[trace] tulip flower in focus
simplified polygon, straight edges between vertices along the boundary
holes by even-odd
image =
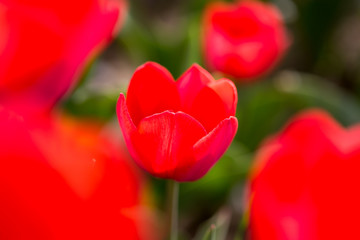
[[[125,11],[125,2],[113,0],[79,0],[75,1],[65,0],[36,0],[32,1],[16,0],[5,1],[0,0],[0,103],[8,105],[13,108],[29,109],[31,107],[39,111],[48,109],[76,82],[85,66],[98,51],[106,45],[119,28]]]
[[[323,240],[336,239],[360,239],[358,228],[358,218],[360,214],[360,195],[358,188],[360,181],[359,175],[360,167],[360,125],[356,125],[348,129],[342,127],[325,112],[318,110],[312,110],[301,114],[293,119],[282,132],[265,143],[259,152],[256,166],[251,179],[249,225],[250,239],[256,240],[289,239]]]
[[[0,137],[1,148],[0,153],[1,166],[0,171],[0,235],[2,239],[156,239],[156,234],[152,233],[154,225],[144,203],[145,183],[139,174],[127,161],[126,155],[105,136],[100,135],[100,126],[89,122],[81,122],[58,116],[51,119],[44,119],[33,122],[24,122],[22,118],[12,112],[0,111],[0,129],[2,133]]]
[[[286,31],[281,14],[273,5],[256,1],[252,1],[246,0],[231,4],[229,3],[213,3],[209,5],[205,11],[203,23],[204,25],[204,49],[205,61],[209,68],[223,73],[243,81],[250,81],[262,75],[275,66],[275,65],[283,55],[289,44],[289,40],[287,36]]]
[[[202,177],[218,160],[227,149],[235,135],[237,128],[237,120],[234,116],[237,102],[237,92],[233,83],[226,79],[215,80],[207,71],[195,64],[191,67],[175,82],[172,75],[163,67],[151,61],[137,68],[130,82],[126,99],[121,93],[117,105],[117,114],[122,131],[129,150],[133,158],[140,167],[157,177],[172,179],[179,181],[193,181]]]

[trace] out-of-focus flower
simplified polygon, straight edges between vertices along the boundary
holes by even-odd
[[[20,0],[0,0],[0,103],[25,110],[35,106],[39,110],[48,109],[63,95],[80,75],[85,66],[97,52],[107,44],[121,24],[125,9],[125,0],[79,0],[75,1],[67,0],[34,0],[30,1]]]
[[[243,81],[249,81],[262,75],[271,69],[283,55],[289,44],[289,40],[287,36],[281,14],[273,5],[256,1],[245,0],[234,4],[224,3],[213,3],[208,6],[204,15],[204,50],[205,60],[209,68],[219,71]]]
[[[89,122],[79,122],[65,118],[44,119],[29,123],[25,121],[15,114],[0,110],[0,164],[0,235],[2,239],[156,239],[157,234],[152,232],[154,224],[144,204],[145,182],[128,161],[126,155],[106,137],[101,137],[99,126]]]
[[[120,125],[129,150],[136,163],[142,168],[157,177],[173,179],[179,181],[193,181],[202,177],[218,160],[229,146],[237,130],[237,120],[234,116],[237,102],[237,92],[233,83],[226,79],[215,81],[207,71],[195,64],[190,68],[175,82],[172,75],[163,67],[151,61],[137,68],[132,78],[128,89],[126,101],[123,94],[120,94],[117,106],[117,112]]]
[[[255,240],[290,239],[324,240],[333,239],[360,239],[358,228],[358,218],[360,214],[360,193],[358,189],[360,182],[359,172],[360,168],[360,124],[348,129],[344,129],[325,112],[317,110],[311,110],[300,115],[291,121],[289,125],[279,134],[271,139],[260,149],[255,170],[252,176],[250,200],[249,223],[250,238]]]

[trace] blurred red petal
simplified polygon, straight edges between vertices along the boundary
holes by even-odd
[[[359,124],[346,130],[340,125],[328,114],[321,110],[310,110],[298,115],[287,125],[283,131],[264,144],[259,153],[257,160],[262,162],[256,166],[256,170],[252,177],[251,186],[252,192],[250,202],[250,239],[289,239],[293,238],[304,239],[354,239],[359,237],[355,222],[360,212],[358,205],[360,195],[356,189],[359,182],[358,173],[360,166],[359,159],[360,153]],[[333,221],[333,219],[345,219],[345,221]]]
[[[279,11],[273,5],[256,1],[240,1],[237,3],[212,3],[207,6],[204,16],[204,50],[205,60],[207,64],[211,69],[219,71],[244,81],[249,81],[257,78],[272,69],[282,56],[289,45],[289,40]]]
[[[117,5],[112,1],[105,0],[77,1],[46,1],[42,0],[28,1],[8,1],[0,3],[0,25],[5,33],[0,42],[0,98],[1,103],[27,111],[25,105],[29,104],[36,107],[36,111],[48,111],[59,98],[76,82],[85,66],[98,51],[106,45],[113,35],[119,16],[124,10],[118,8],[126,6],[121,0]]]
[[[145,216],[141,214],[128,214],[134,209],[143,207],[142,198],[144,191],[142,178],[126,160],[126,156],[110,141],[100,135],[100,126],[89,122],[79,122],[63,118],[54,117],[31,122],[25,121],[14,113],[1,110],[0,115],[1,144],[0,153],[1,166],[0,171],[0,234],[3,238],[10,239],[26,238],[35,239],[71,239],[75,238],[100,239],[122,238],[131,239],[155,239],[154,235],[149,235],[148,226],[153,226],[153,222],[144,220]],[[145,228],[147,236],[142,235]]]

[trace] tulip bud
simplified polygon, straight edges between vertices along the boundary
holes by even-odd
[[[156,177],[171,179],[178,181],[193,181],[202,177],[218,160],[229,146],[236,133],[238,124],[235,115],[237,100],[237,92],[233,83],[226,79],[215,81],[207,71],[195,64],[191,67],[175,82],[170,73],[163,67],[153,62],[149,62],[139,67],[135,72],[130,82],[126,99],[122,93],[117,104],[117,113],[120,125],[127,145],[131,155],[139,166]]]
[[[274,67],[289,46],[289,42],[280,12],[273,5],[255,1],[246,0],[234,4],[222,3],[214,3],[209,5],[205,11],[204,20],[204,49],[205,61],[209,68],[223,73],[243,81],[250,81],[264,74]]]

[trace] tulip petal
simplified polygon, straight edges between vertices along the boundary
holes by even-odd
[[[221,121],[230,116],[235,115],[236,106],[237,102],[237,94],[236,89],[233,83],[228,80],[223,79],[212,83],[202,89],[198,94],[194,100],[192,104],[190,109],[188,110],[189,114],[196,118],[205,128],[209,132],[213,130]]]
[[[316,109],[311,109],[304,112],[300,114],[284,129],[284,133],[279,136],[279,140],[281,144],[285,143],[288,145],[292,144],[296,146],[300,143],[308,143],[310,138],[315,144],[318,140],[315,140],[315,136],[323,137],[325,135],[330,138],[336,140],[345,130],[337,122],[333,120],[331,116],[322,110]],[[308,131],[304,131],[304,129],[309,129]]]
[[[172,76],[165,68],[158,64],[153,62],[149,62],[137,68],[131,80],[127,94],[127,104],[129,112],[134,123],[137,126],[142,119],[148,116],[168,110],[175,112],[179,110],[180,106],[180,99],[176,84]]]
[[[251,195],[249,231],[253,239],[273,239],[268,237],[273,232],[276,239],[306,239],[358,239],[359,237],[356,224],[352,225],[356,220],[360,210],[358,206],[360,196],[357,192],[359,163],[359,139],[360,127],[356,125],[349,129],[345,129],[339,124],[327,113],[317,109],[304,112],[293,119],[284,130],[260,148],[260,156],[256,159],[263,162],[261,170],[254,174],[251,183]],[[348,219],[340,223],[331,221],[335,219]],[[334,206],[340,209],[334,211]],[[329,228],[334,230],[329,233]]]
[[[210,84],[209,87],[215,91],[219,96],[222,100],[225,105],[226,110],[227,114],[231,115],[235,115],[237,103],[238,99],[236,86],[235,86],[233,82],[227,79],[221,79],[217,81]]]
[[[179,91],[183,111],[188,113],[200,121],[205,128],[209,132],[224,119],[232,115],[235,115],[237,100],[237,93],[235,85],[229,79],[223,79],[216,81],[213,78],[207,71],[195,63],[180,77],[176,83]]]
[[[193,145],[207,134],[202,125],[195,119],[186,113],[180,112],[175,113],[167,111],[161,113],[153,115],[143,119],[139,124],[138,131],[139,135],[135,142],[136,146],[135,146],[144,167],[145,166],[147,171],[158,177],[175,179],[174,174],[175,169],[187,166],[192,165],[195,160],[193,157]]]
[[[237,119],[231,116],[223,121],[212,131],[204,137],[197,142],[194,146],[194,154],[196,161],[188,170],[185,175],[183,175],[176,180],[180,181],[194,181],[200,178],[206,174],[209,170],[218,160],[222,156],[229,146],[235,135],[237,130],[238,124]]]
[[[193,64],[177,81],[176,83],[181,99],[182,103],[182,107],[185,109],[189,109],[191,106],[195,98],[198,94],[202,88],[206,86],[212,82],[215,81],[211,75],[204,69],[197,64]]]
[[[314,138],[318,135],[321,137],[325,136],[330,139],[333,144],[344,154],[348,153],[360,146],[359,137],[360,129],[360,125],[356,125],[348,129],[343,128],[340,124],[335,121],[329,114],[324,111],[320,109],[312,109],[304,112],[298,116],[286,127],[284,131],[286,134],[281,135],[278,139],[282,142],[286,142],[288,144],[293,143],[294,145],[298,145],[300,141],[309,143],[311,146],[310,140],[315,143],[320,141]],[[313,129],[310,131],[304,131],[304,129]]]
[[[137,129],[132,120],[127,107],[126,103],[125,96],[121,93],[118,100],[116,109],[119,122],[125,142],[130,153],[130,154],[141,168],[145,169],[147,168],[143,165],[141,161],[138,161],[137,153],[134,147],[133,142],[134,138],[136,138],[137,133]]]

